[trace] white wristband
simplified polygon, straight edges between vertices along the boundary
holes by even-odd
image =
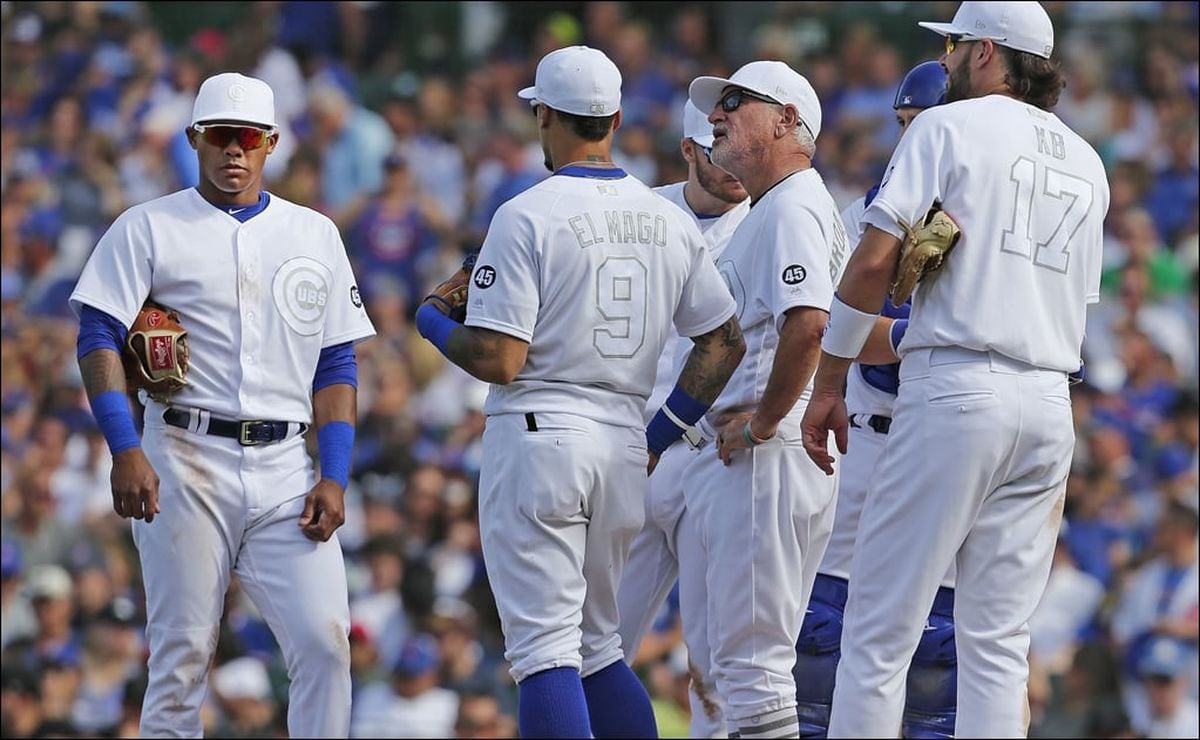
[[[829,321],[822,339],[822,350],[833,356],[848,359],[855,359],[866,342],[875,324],[877,314],[863,312],[846,304],[835,294],[830,312]]]

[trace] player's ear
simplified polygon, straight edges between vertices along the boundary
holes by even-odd
[[[612,127],[610,133],[616,131],[620,127],[622,120],[622,111],[618,110],[614,116]]]
[[[973,57],[981,68],[990,62],[994,58],[1000,56],[1000,50],[997,44],[991,39],[981,39],[974,45]],[[1001,62],[1004,60],[997,60]]]
[[[789,135],[792,129],[800,125],[798,112],[794,105],[784,105],[782,108],[782,113],[780,121],[776,129],[777,135],[781,137]]]
[[[279,133],[277,132],[272,134],[268,139],[266,150],[266,154],[271,154],[275,149],[278,143],[279,137]]]
[[[690,138],[681,138],[680,146],[681,156],[690,164],[694,161],[696,154],[695,145]]]

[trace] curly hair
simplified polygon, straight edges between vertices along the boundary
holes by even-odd
[[[1015,97],[1044,110],[1050,111],[1057,105],[1061,92],[1067,83],[1058,63],[1034,54],[1000,46],[1003,52],[1006,68],[1005,81]]]

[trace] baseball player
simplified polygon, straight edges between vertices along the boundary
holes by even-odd
[[[782,62],[762,61],[745,64],[731,78],[701,77],[691,82],[690,97],[714,125],[713,162],[738,178],[752,197],[752,206],[717,263],[734,296],[750,350],[708,415],[718,431],[718,450],[697,455],[682,476],[687,509],[694,517],[706,558],[707,616],[713,675],[730,732],[744,738],[795,737],[798,731],[793,665],[802,616],[833,521],[835,485],[804,454],[798,429],[833,294],[833,282],[847,254],[847,238],[834,201],[811,163],[821,123],[821,107],[809,81]]]
[[[859,518],[871,473],[875,468],[889,430],[899,379],[899,363],[871,364],[856,362],[847,379],[846,402],[850,420],[848,448],[842,461],[833,531],[818,573],[797,646],[796,681],[801,737],[826,737],[837,663],[840,655],[841,629],[847,584]],[[910,670],[903,733],[903,737],[952,737],[954,725],[955,662],[952,619],[953,576],[951,572],[940,589]],[[893,106],[901,134],[920,112],[944,101],[947,76],[939,62],[931,61],[919,64],[907,73],[897,90]],[[877,185],[843,211],[842,218],[852,245],[861,237],[860,218],[878,190]],[[903,335],[910,307],[907,302],[897,308],[887,301],[882,314],[897,321],[890,329],[896,343]]]
[[[113,454],[112,486],[115,512],[133,519],[133,535],[140,557],[148,606],[149,682],[141,713],[142,736],[202,736],[200,716],[226,588],[234,572],[269,624],[283,650],[291,680],[287,725],[292,736],[346,736],[349,730],[350,696],[347,583],[336,528],[342,524],[356,409],[356,364],[353,343],[373,335],[336,227],[325,217],[262,190],[262,169],[278,138],[272,89],[264,82],[232,72],[209,77],[199,89],[187,135],[199,161],[200,185],[129,208],[102,236],[69,301],[80,318],[78,361],[94,413]],[[127,330],[148,298],[177,311],[189,334],[190,362],[186,385],[165,403],[145,397],[144,438],[138,438],[127,401],[120,354]],[[322,474],[317,480],[301,434],[315,424]]]
[[[948,71],[947,105],[928,110],[913,121],[894,153],[882,186],[863,217],[865,232],[848,265],[834,302],[812,400],[804,418],[805,447],[816,462],[832,475],[834,459],[827,448],[830,429],[844,451],[849,421],[840,391],[864,335],[870,331],[894,275],[910,274],[897,260],[906,228],[920,222],[935,201],[957,224],[962,236],[941,270],[918,284],[907,333],[900,344],[900,383],[890,432],[862,510],[849,582],[842,647],[830,722],[830,736],[896,736],[904,707],[904,680],[946,569],[957,563],[954,623],[958,669],[956,737],[1019,737],[1027,732],[1028,620],[1046,587],[1075,439],[1067,376],[1079,368],[1086,304],[1098,301],[1102,224],[1110,200],[1104,169],[1095,151],[1051,112],[1064,82],[1051,57],[1054,33],[1048,13],[1036,2],[963,2],[950,23],[921,23],[945,38],[945,53],[939,60]]]
[[[691,218],[611,163],[612,134],[620,123],[620,72],[602,52],[578,45],[548,53],[538,64],[534,85],[519,92],[535,109],[543,151],[552,176],[505,203],[494,216],[471,276],[465,327],[441,311],[442,296],[428,297],[417,313],[418,330],[456,364],[493,385],[485,405],[487,418],[480,483],[480,515],[483,550],[506,641],[506,656],[520,688],[518,718],[522,737],[656,737],[654,716],[644,687],[624,662],[618,628],[617,588],[631,541],[643,524],[646,475],[663,451],[701,417],[723,387],[745,351],[734,305]],[[647,427],[640,420],[672,322],[679,335],[693,338],[694,346],[674,388]]]
[[[650,480],[645,507],[645,525],[632,544],[617,596],[620,615],[619,631],[626,661],[632,663],[642,640],[678,577],[685,642],[688,646],[691,680],[689,699],[691,706],[689,737],[716,737],[725,734],[718,698],[710,678],[704,558],[695,527],[686,509],[680,475],[702,448],[695,433],[667,448]],[[688,165],[688,180],[654,189],[692,217],[703,235],[711,258],[718,260],[734,230],[749,211],[748,195],[737,179],[712,163],[709,158],[713,142],[712,127],[706,115],[688,100],[685,105],[681,152]],[[648,423],[670,393],[690,345],[677,336],[670,337],[659,360],[655,385],[645,409]]]

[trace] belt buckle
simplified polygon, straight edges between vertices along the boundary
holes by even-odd
[[[243,446],[257,446],[266,443],[272,440],[266,439],[255,439],[251,437],[253,426],[264,423],[258,420],[251,420],[249,421],[243,421],[239,422],[239,429],[238,442]]]

